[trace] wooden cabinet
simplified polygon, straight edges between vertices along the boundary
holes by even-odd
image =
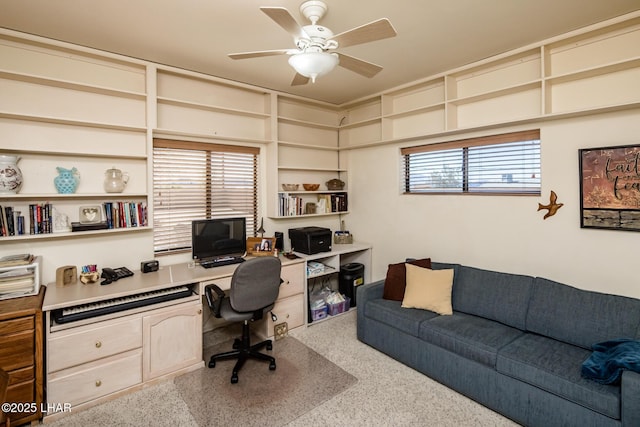
[[[304,283],[305,283],[304,262],[298,262],[293,264],[283,265],[281,273],[281,277],[283,281],[280,287],[278,297],[272,311],[278,319],[274,322],[269,314],[253,328],[256,333],[264,337],[274,337],[274,326],[279,324],[286,323],[289,330],[305,325]]]
[[[47,328],[47,402],[52,403],[69,403],[74,407],[99,401],[123,390],[139,386],[152,379],[202,364],[202,308],[198,299],[107,320],[76,326],[72,323]]]
[[[42,418],[41,407],[43,400],[43,325],[41,309],[46,288],[42,287],[37,295],[0,301],[0,367],[9,374],[9,386],[6,398],[7,402],[33,404],[30,408],[35,410],[19,413],[13,412],[8,415],[12,424],[18,425]]]
[[[146,316],[142,319],[143,327],[143,382],[202,362],[202,307],[198,300],[192,303],[181,304],[177,307],[163,310]]]

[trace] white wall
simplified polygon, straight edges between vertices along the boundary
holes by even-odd
[[[349,156],[351,213],[347,220],[356,239],[373,243],[373,279],[384,279],[388,263],[401,262],[407,257],[429,257],[437,261],[459,263],[481,268],[539,276],[585,289],[640,298],[640,277],[638,273],[638,256],[639,232],[580,229],[579,181],[578,176],[578,150],[582,148],[634,144],[640,143],[640,109],[546,122],[522,128],[506,128],[488,132],[494,134],[513,130],[541,128],[542,193],[540,197],[516,196],[400,195],[400,144],[351,151]],[[565,204],[555,215],[543,221],[544,211],[537,211],[538,203],[548,204],[551,189],[558,194],[558,201]],[[470,133],[448,139],[461,139],[482,134]],[[427,142],[439,142],[445,139],[434,139]]]

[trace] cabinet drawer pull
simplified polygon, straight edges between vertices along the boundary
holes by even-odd
[[[100,387],[102,384],[101,380],[96,380],[95,385],[96,387]]]
[[[97,348],[101,348],[102,344],[101,341],[97,341],[95,344],[96,349]]]
[[[197,312],[197,314],[202,314],[202,309],[199,309]]]

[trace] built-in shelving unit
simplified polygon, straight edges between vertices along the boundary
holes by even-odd
[[[260,146],[266,155],[267,215],[273,219],[293,218],[280,213],[280,200],[291,195],[304,198],[304,203],[317,202],[318,196],[332,193],[324,184],[335,177],[347,182],[343,194],[349,194],[348,159],[350,151],[380,145],[402,143],[478,131],[640,107],[640,12],[636,12],[403,85],[366,98],[337,106],[197,73],[5,30],[0,31],[0,57],[6,60],[0,66],[0,133],[3,137],[0,153],[20,155],[25,183],[18,197],[2,196],[0,204],[53,200],[71,214],[80,205],[114,199],[101,192],[104,171],[114,166],[135,176],[121,196],[133,201],[153,201],[149,194],[152,138],[157,137]],[[76,195],[69,197],[57,195],[52,184],[56,166],[78,168],[82,179]],[[319,192],[302,192],[302,183],[320,183]],[[281,184],[300,183],[300,192],[285,192]],[[303,214],[295,217],[330,215],[337,213]]]
[[[264,143],[270,141],[270,95],[266,90],[251,89],[213,78],[182,73],[163,69],[159,69],[156,76],[157,86],[157,126],[156,133],[177,136],[220,139],[237,142]]]
[[[102,206],[103,202],[120,200],[138,203],[147,203],[147,111],[146,68],[143,64],[42,43],[38,41],[5,36],[0,39],[0,56],[6,59],[0,72],[0,133],[4,136],[0,153],[21,156],[18,165],[23,175],[23,184],[18,194],[0,194],[0,207],[11,207],[25,217],[25,234],[0,237],[2,243],[70,238],[147,230],[151,227],[136,227],[91,231],[30,234],[29,205],[51,204],[58,214],[63,214],[71,222],[79,221],[79,209],[83,206]],[[75,194],[58,194],[54,184],[58,166],[69,170],[76,167],[80,181]],[[103,187],[106,170],[114,167],[125,171],[132,177],[123,193],[113,194],[105,192]]]
[[[341,160],[338,129],[340,121],[340,110],[334,107],[295,98],[277,95],[277,145],[274,155],[277,159],[276,176],[276,195],[273,206],[267,206],[274,219],[283,218],[337,215],[348,213],[347,209],[318,212],[313,205],[326,196],[347,198],[346,188],[341,191],[329,191],[325,182],[338,177],[346,182],[346,169],[341,166]],[[282,184],[298,184],[299,189],[295,191],[284,191]],[[318,191],[305,191],[302,184],[319,184]]]
[[[616,19],[494,57],[388,91],[353,106],[345,106],[345,111],[360,113],[359,119],[345,119],[340,127],[340,148],[344,150],[452,134],[468,131],[545,120],[640,107],[640,18],[637,13],[629,17]]]

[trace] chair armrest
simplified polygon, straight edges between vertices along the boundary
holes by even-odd
[[[210,284],[205,287],[204,291],[208,306],[213,313],[216,318],[221,318],[220,309],[222,301],[226,294],[218,286],[214,284]]]
[[[621,385],[621,417],[623,426],[636,426],[640,425],[640,373],[628,370],[624,370],[622,374]]]

